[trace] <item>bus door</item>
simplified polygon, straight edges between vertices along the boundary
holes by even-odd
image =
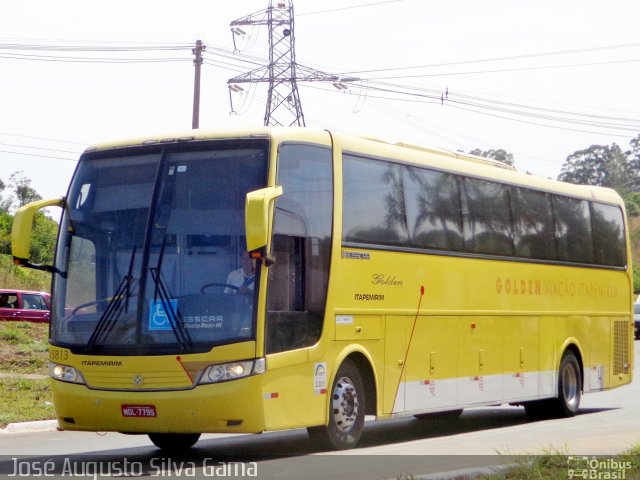
[[[309,360],[309,349],[319,341],[322,331],[325,311],[331,254],[331,237],[333,206],[333,184],[332,153],[329,147],[294,144],[282,144],[279,151],[277,184],[283,188],[283,195],[276,200],[271,251],[274,262],[268,269],[267,304],[265,327],[265,349],[270,380],[265,386],[267,428],[286,428],[303,424],[323,423],[325,417],[326,393],[315,388],[314,379],[318,364]]]

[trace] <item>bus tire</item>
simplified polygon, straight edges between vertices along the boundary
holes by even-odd
[[[533,420],[556,418],[562,418],[574,416],[578,411],[581,398],[582,388],[582,380],[579,362],[572,351],[566,351],[562,358],[558,373],[558,393],[556,398],[529,402],[525,404],[525,411],[528,417]]]
[[[575,415],[579,409],[582,390],[582,380],[580,366],[575,354],[571,351],[566,351],[562,358],[559,369],[558,386],[558,395],[552,402],[552,415],[557,418],[571,417]]]
[[[359,370],[353,362],[346,360],[339,368],[332,386],[329,401],[328,423],[326,426],[310,427],[307,430],[312,441],[324,448],[339,450],[347,449],[355,447],[359,441],[363,431],[366,406],[365,390],[363,381]]]
[[[153,444],[162,450],[176,452],[187,450],[193,446],[198,440],[201,434],[197,433],[153,433],[148,435]]]

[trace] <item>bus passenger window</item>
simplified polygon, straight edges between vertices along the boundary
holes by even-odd
[[[621,209],[616,206],[591,203],[591,214],[593,229],[595,253],[595,262],[602,265],[619,266],[626,266],[626,251],[623,215]]]
[[[516,245],[516,255],[520,257],[536,259],[552,260],[556,258],[553,219],[549,196],[547,193],[513,187],[511,191],[511,197],[514,216],[514,237]]]
[[[558,252],[558,259],[571,262],[588,263],[593,262],[593,244],[590,217],[588,201],[558,196],[553,196],[553,202],[555,225],[555,230]]]
[[[513,239],[513,232],[508,191],[503,185],[496,183],[474,178],[464,178],[463,182],[462,195],[463,222],[466,252],[499,255],[514,255],[515,251]]]

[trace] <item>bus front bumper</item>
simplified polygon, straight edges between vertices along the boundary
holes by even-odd
[[[261,374],[240,379],[214,384],[201,385],[188,390],[158,391],[116,391],[88,389],[86,385],[68,383],[52,380],[53,399],[60,428],[64,430],[103,431],[114,431],[126,433],[257,433],[265,430],[265,420],[263,407]]]

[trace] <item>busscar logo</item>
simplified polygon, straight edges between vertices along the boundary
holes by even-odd
[[[370,253],[364,252],[358,252],[342,250],[342,257],[346,259],[363,260],[370,260],[371,258]]]

